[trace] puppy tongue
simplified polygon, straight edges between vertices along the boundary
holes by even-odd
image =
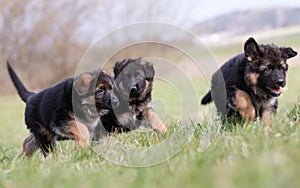
[[[277,94],[280,94],[281,92],[281,88],[279,87],[278,89],[274,89],[273,92]]]

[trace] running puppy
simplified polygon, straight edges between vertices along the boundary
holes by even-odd
[[[274,113],[276,113],[278,106],[278,97],[280,96],[282,88],[286,86],[286,73],[288,69],[287,59],[291,58],[297,55],[296,51],[289,47],[280,47],[273,45],[258,45],[256,41],[252,38],[249,38],[244,45],[244,53],[238,55],[226,62],[213,76],[211,89],[202,99],[201,104],[207,104],[214,100],[218,113],[222,116],[223,120],[227,120],[231,122],[236,119],[239,121],[242,120],[249,122],[254,120],[258,117],[261,117],[266,127],[269,127],[269,117]]]
[[[69,78],[45,89],[37,93],[34,93],[27,90],[18,77],[9,63],[7,63],[8,72],[22,100],[26,103],[25,116],[25,122],[31,134],[23,141],[23,151],[24,155],[29,157],[32,156],[35,151],[40,148],[44,156],[46,157],[48,153],[54,149],[56,140],[75,139],[76,145],[81,148],[89,146],[95,128],[99,121],[99,116],[103,115],[109,111],[112,107],[112,104],[117,105],[118,101],[112,90],[113,81],[111,76],[105,72],[100,70],[97,71],[84,73],[74,78]]]
[[[167,133],[167,128],[166,126],[155,112],[151,106],[151,98],[152,86],[154,78],[155,72],[154,68],[152,64],[139,58],[137,59],[125,59],[116,63],[114,67],[115,87],[114,87],[117,98],[118,97],[120,104],[118,107],[101,117],[102,124],[106,131],[111,132],[121,132],[133,130],[137,128],[141,125],[150,127],[156,131],[163,133]],[[99,139],[99,129],[98,134],[95,139]]]

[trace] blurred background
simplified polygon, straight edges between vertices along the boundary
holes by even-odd
[[[279,45],[291,46],[297,50],[300,45],[300,1],[296,0],[281,1],[255,0],[242,2],[237,0],[221,1],[197,0],[190,0],[175,2],[170,0],[150,1],[129,0],[121,1],[91,0],[69,0],[59,1],[37,0],[0,0],[0,80],[1,84],[0,95],[15,94],[15,90],[9,80],[6,68],[6,60],[11,62],[27,87],[33,90],[38,90],[63,79],[73,75],[79,62],[86,50],[100,38],[125,25],[141,22],[150,21],[169,23],[185,29],[193,33],[210,49],[218,64],[222,64],[226,59],[242,51],[242,44],[249,36],[253,36],[260,42],[273,42]],[[129,41],[134,37],[142,39],[147,37],[147,28],[146,30],[122,34],[122,40]],[[122,58],[144,56],[152,50],[160,50],[153,47],[145,51],[129,50],[122,54]],[[166,33],[170,40],[181,44],[185,44],[185,38]],[[108,49],[121,39],[112,37],[109,44],[105,44]],[[106,52],[102,49],[96,53],[100,55]],[[294,65],[299,60],[293,60]],[[195,54],[199,53],[195,48]]]

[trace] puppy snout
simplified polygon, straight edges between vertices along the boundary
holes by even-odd
[[[113,96],[111,98],[111,102],[112,106],[116,106],[115,107],[119,106],[119,99],[118,101],[117,97]]]
[[[282,87],[283,87],[287,84],[286,83],[284,78],[280,78],[277,80],[277,84]]]
[[[111,105],[116,107],[119,106],[119,101],[114,92],[112,91],[110,92],[109,93],[109,101]]]
[[[96,91],[95,98],[97,100],[102,100],[103,96],[103,92],[99,91]]]

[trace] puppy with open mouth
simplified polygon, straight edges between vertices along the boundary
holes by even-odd
[[[23,151],[24,155],[29,157],[33,155],[36,150],[40,148],[45,158],[54,148],[55,142],[59,140],[73,139],[80,148],[86,147],[90,145],[91,138],[93,137],[94,130],[100,119],[99,117],[109,112],[113,105],[118,106],[118,100],[112,90],[113,84],[113,80],[111,76],[104,71],[100,70],[84,73],[74,78],[69,78],[45,89],[36,93],[28,91],[23,84],[9,63],[7,63],[8,72],[22,100],[26,103],[25,114],[25,122],[31,134],[23,141]]]
[[[201,104],[207,104],[214,100],[218,112],[224,120],[231,122],[234,120],[242,120],[248,122],[255,120],[258,117],[262,118],[265,125],[268,129],[270,116],[277,111],[278,105],[278,97],[280,96],[282,88],[286,86],[286,75],[288,68],[287,60],[296,56],[298,53],[289,47],[279,47],[273,44],[269,45],[262,44],[260,45],[256,42],[254,38],[250,37],[244,44],[244,52],[236,56],[229,60],[213,75],[211,89],[202,99]]]

